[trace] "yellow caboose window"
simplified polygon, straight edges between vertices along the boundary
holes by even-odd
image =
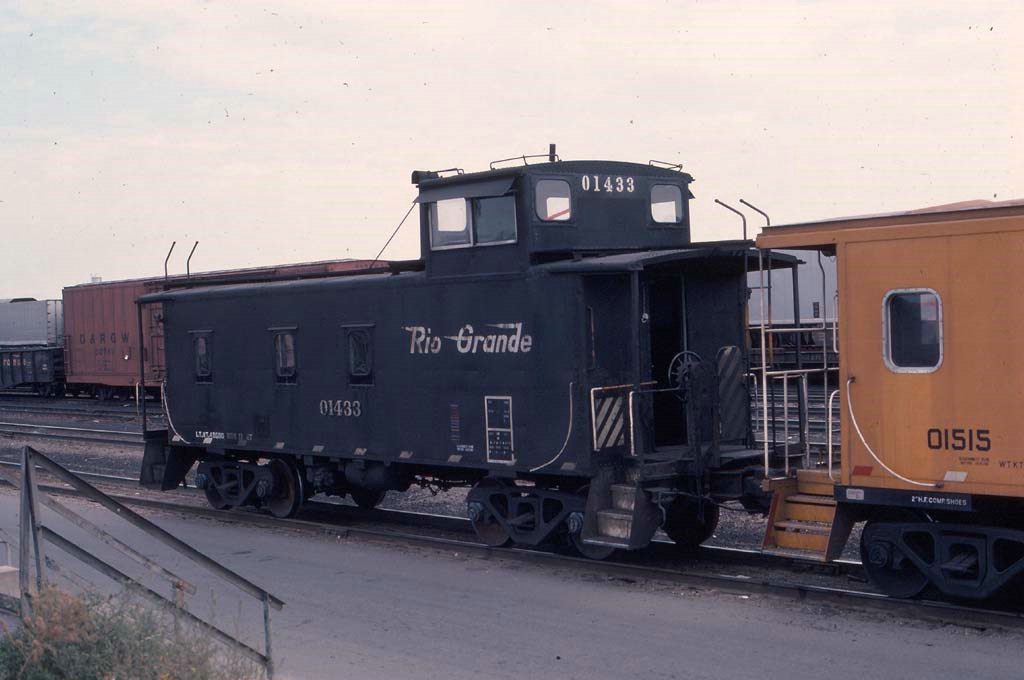
[[[936,371],[943,360],[942,333],[942,309],[941,300],[937,292],[931,289],[902,289],[890,291],[885,297],[883,307],[883,353],[887,366],[895,372],[924,373]]]

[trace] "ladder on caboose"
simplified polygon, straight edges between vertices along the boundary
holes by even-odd
[[[834,481],[830,478],[827,470],[801,469],[796,471],[796,477],[764,480],[763,488],[773,494],[762,549],[768,553],[825,561],[834,560],[841,555],[850,532],[849,520],[845,513],[837,516],[837,504],[834,498]]]

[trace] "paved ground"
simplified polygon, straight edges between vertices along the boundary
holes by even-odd
[[[255,529],[169,515],[153,515],[158,523],[286,600],[286,609],[274,616],[274,642],[282,678],[442,678],[456,680],[535,677],[603,679],[644,678],[731,679],[854,677],[872,678],[1020,678],[1021,636],[926,625],[733,594],[687,591],[661,584],[627,583],[598,575],[467,556],[452,552]],[[239,625],[255,641],[259,631],[248,623],[258,615],[232,591],[210,596],[212,583],[187,563],[153,547],[146,550],[196,582],[201,592],[193,600],[193,610],[201,613],[216,601],[219,620],[229,627]],[[152,547],[152,542],[119,528],[124,524],[90,505],[68,502],[86,516],[137,545]],[[0,490],[0,529],[16,536],[16,496]],[[72,536],[72,530],[54,519],[53,527]],[[57,553],[60,564],[68,570],[74,563]],[[105,552],[103,558],[130,566]]]

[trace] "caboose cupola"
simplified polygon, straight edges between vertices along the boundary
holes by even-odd
[[[421,251],[429,273],[437,275],[522,271],[536,263],[603,253],[683,247],[690,244],[689,207],[691,177],[678,167],[604,161],[569,161],[544,163],[447,176],[431,172],[414,171],[412,181],[418,186],[421,209]]]

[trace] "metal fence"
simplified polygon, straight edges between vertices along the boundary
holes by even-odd
[[[273,679],[273,668],[270,609],[281,610],[284,604],[280,599],[187,544],[84,481],[40,452],[26,446],[22,450],[20,509],[20,607],[23,618],[31,614],[33,597],[31,567],[35,567],[35,588],[38,593],[44,586],[47,545],[54,547],[136,593],[152,603],[169,611],[179,620],[188,622],[221,643],[264,667],[268,678]],[[185,593],[195,594],[195,586],[47,495],[41,493],[35,479],[37,466],[70,486],[85,498],[102,506],[168,547],[262,602],[265,640],[262,652],[189,612],[184,605]],[[119,551],[170,583],[171,597],[165,597],[74,543],[44,524],[39,513],[40,504],[108,546]]]

